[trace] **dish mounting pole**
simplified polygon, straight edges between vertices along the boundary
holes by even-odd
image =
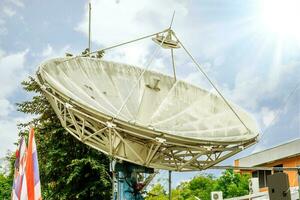
[[[173,48],[171,48],[171,55],[173,70],[173,74],[175,82],[176,82],[176,73],[175,64],[174,57]]]
[[[168,184],[169,194],[169,200],[173,199],[172,198],[172,193],[171,195],[172,190],[171,192],[172,178],[172,171],[171,170],[167,171],[169,172],[168,182],[169,186]]]
[[[142,194],[146,186],[146,182],[140,182],[140,175],[144,174],[155,175],[154,170],[153,168],[150,168],[135,164],[124,161],[122,162],[114,162],[114,187],[113,191],[112,200],[121,200],[125,199],[132,200],[144,200],[144,198]]]

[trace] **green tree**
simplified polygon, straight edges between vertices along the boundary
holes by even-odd
[[[184,199],[181,194],[181,190],[180,190],[176,188],[177,189],[172,189],[171,193],[172,195],[172,199],[177,200],[184,200]]]
[[[108,173],[109,159],[103,154],[83,144],[70,135],[66,131],[61,125],[56,115],[34,79],[32,77],[27,81],[22,82],[23,88],[28,92],[35,92],[31,100],[17,104],[19,111],[36,116],[30,123],[19,125],[28,130],[29,124],[34,124],[36,141],[37,145],[42,193],[44,199],[109,199],[111,191],[111,182]],[[27,135],[27,130],[20,133]]]
[[[249,175],[241,175],[232,171],[234,170],[225,170],[219,178],[215,178],[212,174],[204,174],[194,177],[192,180],[182,183],[174,189],[172,191],[172,200],[195,200],[196,197],[202,200],[210,200],[212,191],[223,191],[223,198],[227,198],[241,196],[248,194],[248,183]],[[167,197],[163,187],[159,184],[153,187],[149,192],[151,194],[156,194],[156,196],[152,196],[146,200],[161,200]]]
[[[0,173],[0,199],[7,200],[11,198],[12,184],[12,178],[9,176],[3,175],[5,174]]]
[[[10,170],[8,174],[6,173],[0,173],[0,199],[6,200],[11,199],[11,195],[13,183],[13,170]],[[8,164],[9,169],[13,169],[15,160],[15,154],[9,153],[7,153],[6,160],[6,161],[10,162]]]
[[[168,200],[168,198],[166,192],[164,188],[161,184],[159,184],[159,183],[155,185],[151,188],[146,197],[145,200]]]
[[[195,197],[197,197],[203,200],[210,200],[210,194],[213,190],[215,186],[216,182],[213,176],[209,174],[203,174],[205,175],[200,175],[193,178],[193,179],[186,183],[182,183],[182,186],[179,187],[181,195],[183,198],[184,199],[191,200],[195,200]]]
[[[223,196],[224,198],[228,198],[246,195],[247,193],[248,195],[249,191],[248,181],[250,177],[248,174],[244,174],[242,175],[238,173],[234,173],[233,170],[225,170],[219,178],[216,185],[215,190],[218,190],[223,192]]]
[[[213,191],[216,181],[215,181],[213,176],[204,174],[204,175],[197,176],[195,177],[191,180],[190,181],[181,183],[177,188],[172,190],[172,199],[175,200],[193,200],[197,199],[194,197],[197,197],[203,200],[210,200],[210,192]],[[168,196],[165,191],[163,186],[160,184],[156,184],[150,189],[148,194],[146,198],[146,200],[167,200]]]

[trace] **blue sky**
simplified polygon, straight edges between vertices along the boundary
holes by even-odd
[[[300,32],[299,25],[300,15],[296,12],[300,5],[296,0],[279,1],[261,0],[242,1],[226,0],[222,1],[212,0],[167,0],[163,1],[155,0],[150,1],[140,0],[98,0],[92,1],[92,49],[94,50],[151,33],[159,31],[168,27],[173,11],[176,10],[173,28],[176,33],[228,99],[238,104],[254,116],[262,132],[268,127],[268,131],[262,136],[258,144],[232,158],[224,162],[231,165],[234,159],[269,147],[295,139],[300,137],[300,88],[296,89],[287,101],[287,97],[300,81]],[[78,53],[84,50],[87,45],[87,1],[74,0],[70,1],[6,0],[0,0],[0,7],[0,118],[0,157],[4,156],[7,151],[15,149],[13,143],[17,141],[17,129],[16,124],[31,118],[17,112],[15,103],[29,99],[31,95],[23,92],[19,83],[30,75],[34,75],[39,63],[48,58],[63,56],[65,52]],[[105,59],[118,61],[141,65],[145,64],[154,49],[150,40],[141,43],[120,48],[106,53]],[[204,78],[198,73],[184,54],[179,49],[174,56],[178,65],[178,77],[203,87],[209,87]],[[155,61],[152,69],[172,74],[167,52],[161,50],[160,55]],[[176,173],[174,180],[175,185],[182,181],[188,179],[197,173]],[[163,172],[161,177],[168,175]]]

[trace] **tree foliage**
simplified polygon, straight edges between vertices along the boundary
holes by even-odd
[[[216,182],[213,177],[212,175],[204,175],[195,177],[190,181],[181,185],[184,185],[180,187],[181,189],[180,195],[184,198],[182,199],[193,200],[195,199],[195,196],[201,199],[210,199],[210,194],[214,189]]]
[[[216,185],[215,190],[222,191],[223,191],[223,196],[227,198],[235,197],[237,196],[241,196],[245,195],[249,193],[249,188],[248,181],[250,177],[250,176],[245,174],[243,175],[242,175],[238,173],[234,173],[233,170],[226,170],[218,180]]]
[[[223,198],[227,198],[241,196],[248,194],[248,183],[249,175],[241,175],[233,172],[233,170],[225,170],[219,178],[216,178],[210,174],[199,175],[195,177],[191,180],[187,182],[182,183],[176,188],[172,190],[172,199],[177,200],[195,200],[195,197],[199,198],[202,200],[211,200],[211,195],[210,197],[212,191],[223,191]],[[164,188],[160,183],[150,189],[149,193],[146,198],[146,200],[163,200],[168,199],[167,194]],[[155,193],[157,195],[151,195]]]
[[[165,190],[163,186],[160,183],[156,184],[156,185],[152,187],[151,191],[149,192],[147,198],[146,196],[146,200],[168,200],[168,198]]]
[[[11,195],[13,179],[13,172],[14,171],[10,170],[8,175],[5,170],[2,172],[0,172],[0,199],[7,200],[11,199]],[[9,164],[9,168],[13,168],[15,159],[15,155],[12,155],[8,154],[6,158],[8,160]]]
[[[12,179],[10,179],[12,178],[1,173],[0,174],[0,199],[7,200],[11,198]]]
[[[35,136],[37,145],[42,193],[43,199],[110,199],[111,183],[108,172],[109,160],[107,156],[83,144],[67,133],[60,123],[56,115],[45,97],[41,94],[42,92],[34,79],[31,78],[27,81],[22,82],[23,88],[28,92],[35,93],[31,100],[17,104],[19,111],[36,116],[30,123],[20,125],[24,130],[28,129],[29,124],[34,124],[35,130]],[[19,134],[28,134],[24,131]]]

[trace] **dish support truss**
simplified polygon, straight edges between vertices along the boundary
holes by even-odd
[[[163,133],[142,127],[139,127],[134,124],[131,125],[116,119],[112,123],[110,117],[96,113],[92,110],[84,109],[79,105],[45,84],[39,83],[44,93],[58,117],[63,127],[71,134],[83,143],[112,157],[148,167],[176,171],[187,171],[204,170],[239,152],[256,142],[256,138],[238,143],[205,141],[201,140],[193,140],[181,137]]]

